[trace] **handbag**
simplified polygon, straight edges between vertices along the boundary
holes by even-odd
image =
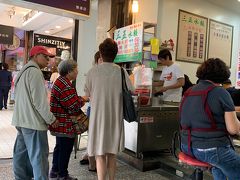
[[[122,88],[123,104],[123,116],[126,121],[130,123],[131,122],[136,121],[137,117],[135,107],[132,96],[131,91],[128,90],[126,82],[125,75],[123,68],[121,68],[122,82]]]
[[[81,134],[87,131],[89,126],[89,119],[81,109],[80,111],[80,115],[76,116],[76,118],[72,118],[73,127],[74,127],[76,135],[77,134]]]

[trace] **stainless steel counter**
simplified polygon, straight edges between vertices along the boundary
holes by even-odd
[[[157,106],[139,107],[138,110],[138,118],[136,122],[129,123],[125,121],[124,125],[125,127],[125,148],[134,152],[138,158],[143,158],[144,152],[163,151],[162,150],[170,149],[171,145],[171,140],[173,132],[178,129],[178,106],[166,104],[162,104]]]
[[[163,104],[159,104],[161,105],[149,106],[144,106],[136,108],[140,111],[143,110],[160,110],[164,111],[167,110],[165,111],[171,110],[175,110],[177,111],[179,107],[175,105]]]

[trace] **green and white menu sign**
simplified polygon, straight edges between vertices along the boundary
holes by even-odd
[[[138,61],[142,60],[142,54],[143,38],[142,40],[143,34],[143,22],[134,24],[115,30],[114,35],[114,39],[118,45],[118,53],[114,61],[115,63],[124,62],[129,62]]]

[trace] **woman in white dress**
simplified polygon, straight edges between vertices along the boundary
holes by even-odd
[[[117,44],[112,39],[108,38],[101,43],[99,47],[100,54],[103,61],[104,62],[96,66],[89,70],[86,79],[85,90],[85,95],[91,98],[91,113],[89,125],[88,144],[88,152],[89,156],[96,156],[97,171],[98,179],[101,180],[105,180],[108,173],[109,180],[113,180],[115,175],[116,167],[116,155],[119,151],[123,150],[124,140],[124,134],[122,94],[122,87],[121,68],[117,65],[113,63],[118,51]],[[126,82],[129,89],[134,90],[126,70],[125,72]]]

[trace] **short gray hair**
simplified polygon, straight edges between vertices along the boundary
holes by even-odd
[[[77,62],[73,60],[64,60],[60,62],[58,66],[58,71],[61,76],[65,76],[69,73],[73,71],[77,66]]]

